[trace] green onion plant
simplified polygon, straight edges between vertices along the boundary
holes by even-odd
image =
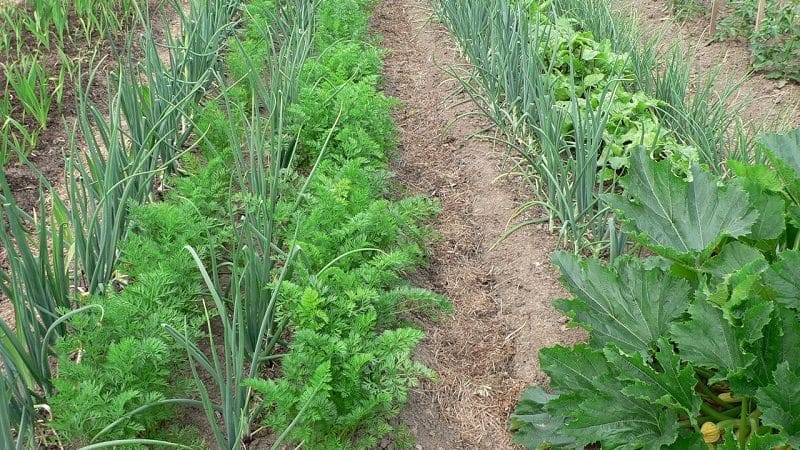
[[[44,68],[40,63],[38,57],[34,55],[24,55],[20,60],[5,67],[4,71],[9,84],[22,104],[26,113],[34,117],[41,128],[46,128],[54,93],[50,88],[50,80],[47,75]]]

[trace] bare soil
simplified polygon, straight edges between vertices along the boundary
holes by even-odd
[[[549,257],[556,246],[554,237],[541,228],[527,227],[490,250],[506,229],[508,219],[521,201],[517,185],[498,180],[503,174],[504,149],[470,136],[487,127],[488,122],[477,118],[456,119],[475,108],[463,94],[451,96],[458,83],[446,72],[451,66],[464,63],[447,31],[434,18],[426,0],[383,1],[375,10],[372,29],[384,37],[383,46],[389,50],[384,67],[387,94],[397,97],[405,106],[395,115],[400,131],[399,157],[393,168],[409,191],[437,199],[444,208],[435,227],[442,238],[432,246],[431,265],[416,281],[451,298],[455,310],[452,318],[424,324],[428,336],[419,349],[417,358],[437,372],[439,380],[424,383],[415,393],[402,417],[416,437],[417,448],[437,450],[462,449],[515,449],[506,423],[525,385],[546,383],[546,376],[538,369],[538,349],[560,343],[571,344],[583,340],[581,332],[565,329],[565,318],[552,307],[551,301],[564,295]]]
[[[142,26],[138,23],[132,23],[130,29],[102,40],[96,35],[87,40],[80,32],[75,32],[72,37],[65,37],[63,46],[59,46],[55,36],[51,37],[51,50],[38,46],[35,37],[27,32],[22,35],[21,49],[23,54],[41,54],[40,62],[49,78],[58,78],[63,64],[59,51],[74,64],[80,64],[86,81],[90,70],[96,69],[88,95],[89,99],[103,114],[107,114],[108,76],[115,67],[117,59],[125,54],[130,44],[132,61],[136,61],[143,56],[138,44],[141,40]],[[78,79],[71,79],[68,74],[64,84],[60,108],[53,100],[46,129],[40,131],[36,146],[28,158],[45,179],[57,188],[63,184],[65,157],[70,151],[70,135],[77,120],[79,92],[75,88]],[[19,207],[30,212],[37,206],[39,195],[39,175],[15,158],[3,169]],[[165,22],[169,24],[174,35],[179,24],[178,15],[170,8],[159,7],[158,0],[153,0],[150,5],[153,32],[157,40],[162,41],[166,35]],[[19,121],[29,130],[38,130],[38,125],[34,118],[25,114],[22,104],[12,94],[11,99],[11,117]],[[69,19],[69,29],[79,30],[79,19],[72,13]],[[5,59],[14,55],[2,53],[0,57],[0,68],[16,63]],[[0,70],[0,86],[7,87],[5,70]],[[20,4],[14,7],[28,9],[28,14],[33,15],[32,7]],[[11,48],[15,48],[18,43],[12,42]],[[50,93],[55,89],[51,82]]]
[[[770,130],[800,127],[800,85],[782,80],[770,79],[759,73],[752,74],[751,54],[746,41],[738,39],[710,43],[709,16],[683,22],[676,21],[669,12],[666,0],[617,0],[621,10],[630,12],[638,21],[640,29],[648,31],[651,36],[659,36],[659,46],[661,50],[668,50],[677,42],[694,54],[693,76],[700,79],[715,70],[721,71],[717,86],[720,92],[731,84],[742,82],[730,100],[746,102],[746,107],[739,113],[743,122]],[[719,19],[724,17],[724,11]]]

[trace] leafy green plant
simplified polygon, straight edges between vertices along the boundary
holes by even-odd
[[[35,148],[38,141],[39,130],[29,131],[23,124],[8,116],[0,128],[0,165],[6,165],[15,155],[20,161],[24,161],[27,157]]]
[[[174,411],[166,400],[191,392],[190,383],[170,368],[184,361],[184,349],[163,328],[164,323],[176,328],[187,326],[187,338],[195,341],[199,336],[202,319],[197,317],[197,285],[202,282],[194,263],[183,255],[183,246],[194,245],[205,259],[219,250],[219,246],[233,238],[229,226],[220,221],[227,216],[227,209],[212,208],[208,210],[219,215],[201,215],[199,205],[217,202],[230,192],[229,177],[216,163],[188,175],[188,179],[169,194],[167,201],[134,208],[130,215],[131,232],[122,244],[116,284],[124,289],[82,299],[85,304],[103,306],[107,316],[100,321],[97,316],[83,316],[74,320],[70,332],[58,342],[59,374],[55,381],[56,394],[48,400],[55,418],[49,424],[68,442],[88,444],[96,442],[101,438],[114,440],[139,435],[153,436],[158,425]],[[154,403],[158,405],[134,415],[130,412]]]
[[[691,80],[690,75],[692,56],[677,44],[663,55],[656,54],[658,37],[645,37],[638,23],[627,14],[615,7],[607,0],[554,0],[553,5],[558,15],[577,19],[576,29],[591,32],[596,40],[608,40],[614,52],[626,55],[633,76],[625,83],[655,98],[660,103],[656,111],[663,125],[664,132],[670,129],[679,145],[695,147],[701,163],[707,165],[715,173],[722,174],[726,169],[724,162],[731,157],[748,161],[754,148],[753,138],[735,118],[745,103],[733,98],[739,82],[720,84],[717,72],[713,71],[701,80]]]
[[[701,17],[707,13],[708,9],[706,5],[697,0],[668,0],[668,6],[671,13],[679,20],[685,21],[695,19]]]
[[[719,31],[714,38],[720,40],[739,37],[749,40],[753,58],[753,66],[755,70],[764,72],[768,78],[781,78],[800,82],[800,72],[794,63],[800,55],[800,26],[797,21],[800,14],[800,2],[793,0],[778,2],[766,2],[766,7],[760,29],[755,29],[757,5],[757,0],[743,0],[733,2],[731,14],[719,23]]]
[[[45,72],[36,55],[23,56],[21,60],[3,68],[9,84],[22,104],[26,113],[34,117],[41,128],[46,128],[51,105],[55,91],[51,92],[50,85],[50,80]]]
[[[800,368],[795,349],[800,335],[794,271],[798,230],[795,218],[800,170],[796,159],[800,130],[786,135],[764,135],[759,139],[774,167],[730,162],[736,177],[723,187],[716,178],[694,165],[690,182],[674,174],[667,163],[653,161],[643,152],[635,153],[631,170],[623,180],[625,194],[605,196],[604,200],[624,217],[627,228],[653,256],[644,258],[628,256],[607,264],[561,253],[553,256],[574,299],[560,301],[555,305],[572,318],[572,324],[590,331],[590,342],[570,348],[557,347],[541,350],[542,369],[550,376],[554,395],[535,389],[527,390],[512,420],[518,442],[531,449],[544,445],[573,448],[593,444],[639,448],[659,445],[701,448],[705,444],[722,448],[765,448],[799,444],[800,424],[793,415],[788,386],[796,385]]]

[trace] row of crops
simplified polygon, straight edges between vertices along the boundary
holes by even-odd
[[[796,63],[800,55],[800,0],[715,0],[711,6],[700,0],[667,0],[672,14],[679,20],[687,20],[701,18],[711,18],[712,41],[740,40],[748,43],[752,56],[752,61],[754,70],[763,72],[767,77],[800,82],[800,68]]]
[[[0,171],[0,237],[9,265],[0,272],[1,291],[14,307],[14,323],[0,323],[0,448],[280,448],[284,447],[370,449],[390,435],[397,449],[410,445],[410,434],[394,420],[414,384],[433,373],[410,358],[423,333],[409,324],[410,315],[437,315],[449,306],[439,295],[408,285],[403,276],[424,262],[424,244],[431,232],[424,223],[436,214],[437,204],[423,198],[391,199],[387,155],[397,140],[390,112],[397,103],[379,92],[382,51],[368,34],[369,0],[270,1],[194,0],[172,6],[180,31],[159,42],[145,13],[136,16],[141,32],[130,36],[141,49],[141,58],[121,57],[112,64],[106,101],[97,102],[91,94],[99,68],[79,72],[77,118],[66,160],[65,195],[41,178],[39,208],[32,212],[19,208],[5,174]],[[55,24],[50,37],[62,39]]]
[[[540,365],[550,378],[550,390],[534,387],[525,391],[511,420],[516,442],[528,448],[621,448],[742,449],[797,448],[800,444],[800,419],[797,397],[800,392],[800,219],[800,130],[782,134],[761,133],[755,138],[739,124],[728,93],[713,90],[714,78],[693,80],[682,49],[659,55],[626,16],[615,12],[609,0],[557,0],[526,2],[503,0],[439,0],[438,14],[473,65],[459,78],[480,109],[505,133],[536,199],[519,210],[520,225],[548,221],[570,251],[556,253],[553,260],[573,298],[556,301],[555,306],[590,335],[587,343],[570,347],[556,346],[540,351]]]
[[[91,0],[68,1],[62,0],[37,0],[20,4],[5,4],[0,7],[0,85],[3,89],[0,95],[0,166],[4,166],[17,156],[23,159],[41,145],[42,134],[49,128],[60,127],[59,112],[66,106],[71,106],[78,94],[74,88],[82,73],[101,63],[102,55],[115,37],[126,34],[134,28],[138,17],[150,15],[145,6],[129,0],[118,2]],[[118,54],[127,53],[125,48],[118,48]]]

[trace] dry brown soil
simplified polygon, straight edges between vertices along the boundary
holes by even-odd
[[[389,50],[384,69],[387,93],[400,99],[404,106],[395,116],[400,130],[399,157],[393,168],[404,185],[413,192],[437,199],[444,208],[435,226],[442,238],[433,245],[430,268],[417,281],[451,298],[454,308],[453,318],[424,325],[428,336],[419,349],[418,358],[438,373],[438,381],[425,382],[415,393],[403,417],[416,437],[417,449],[514,449],[506,424],[524,385],[545,383],[547,377],[538,370],[538,349],[559,343],[570,344],[582,340],[580,332],[564,329],[565,318],[551,307],[551,301],[564,295],[549,257],[555,246],[555,238],[540,228],[529,227],[489,250],[506,229],[508,219],[522,200],[517,194],[517,186],[497,179],[502,175],[503,149],[469,136],[485,128],[489,123],[475,118],[456,120],[458,116],[475,108],[466,101],[464,94],[449,97],[457,85],[446,69],[464,63],[447,31],[434,20],[426,0],[386,0],[374,11],[373,30],[384,37],[383,46]]]

